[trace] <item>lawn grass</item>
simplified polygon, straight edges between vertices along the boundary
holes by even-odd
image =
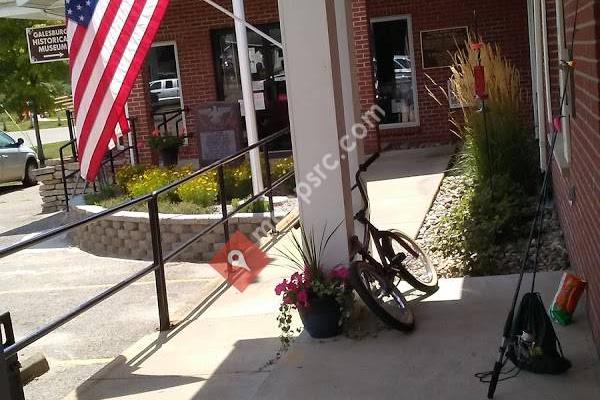
[[[56,159],[60,158],[59,151],[60,147],[61,147],[68,143],[68,141],[44,144],[43,148],[45,159]],[[63,152],[65,159],[72,157],[71,147],[69,145]],[[37,145],[32,148],[37,152]]]
[[[9,117],[2,113],[0,116],[0,129],[6,132],[14,132],[24,130],[33,130],[31,120],[25,120],[18,122],[18,125],[13,122]],[[53,116],[51,120],[39,120],[39,124],[40,130],[52,128],[63,127],[67,127],[67,121],[63,111],[61,118],[61,123],[59,126],[57,118]]]

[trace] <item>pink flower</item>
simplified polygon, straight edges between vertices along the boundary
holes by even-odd
[[[340,265],[336,267],[330,272],[330,278],[333,279],[337,279],[343,281],[344,281],[348,280],[349,276],[349,268],[343,265]]]
[[[286,279],[285,278],[282,282],[277,285],[276,284],[275,291],[276,295],[281,295],[287,288],[288,284]]]
[[[283,304],[289,305],[294,304],[293,296],[289,295],[291,294],[285,294],[283,298]]]
[[[308,308],[308,293],[304,289],[300,291],[299,291],[297,296],[297,300],[298,306],[306,308],[307,306]]]

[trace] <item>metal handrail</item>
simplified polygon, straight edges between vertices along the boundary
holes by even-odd
[[[65,200],[65,209],[68,213],[70,211],[67,179],[68,179],[80,172],[80,169],[76,169],[67,175],[65,171],[65,162],[64,151],[67,147],[71,147],[73,161],[77,161],[78,159],[76,148],[77,139],[73,136],[73,129],[71,120],[72,116],[72,111],[67,114],[69,122],[69,132],[72,139],[59,148],[59,153],[64,196]],[[135,121],[135,117],[128,117],[130,128],[132,134],[133,142],[131,145],[126,146],[115,154],[110,150],[107,157],[104,158],[101,163],[101,168],[110,163],[113,179],[114,184],[116,180],[115,174],[114,159],[127,152],[133,149],[134,151],[135,163],[139,162],[139,151],[137,143],[137,135]]]
[[[157,125],[156,129],[160,132],[161,128],[164,128],[165,132],[167,132],[167,127],[168,123],[178,118],[180,118],[176,122],[176,136],[179,137],[179,125],[183,120],[183,114],[190,111],[188,107],[171,110],[165,112],[153,113],[152,116],[162,116],[162,122]],[[167,118],[167,115],[171,115],[169,114],[173,114],[173,115]]]
[[[293,171],[288,172],[274,182],[271,181],[268,145],[280,137],[289,133],[289,127],[281,131],[259,141],[231,155],[202,168],[186,177],[149,194],[128,201],[115,207],[103,211],[79,221],[53,229],[45,233],[16,244],[0,249],[0,259],[58,236],[80,227],[94,222],[141,203],[148,202],[148,207],[152,240],[153,263],[95,296],[61,317],[39,329],[23,339],[5,348],[0,347],[0,365],[19,352],[110,297],[119,292],[150,273],[155,272],[160,324],[160,329],[164,331],[170,329],[170,323],[166,290],[165,263],[178,255],[195,242],[218,226],[223,224],[227,242],[229,235],[228,222],[232,217],[250,204],[265,195],[269,195],[269,207],[272,220],[274,215],[272,192],[295,175]],[[218,220],[165,256],[162,251],[158,205],[158,199],[160,195],[170,191],[206,172],[218,169],[219,187],[219,196],[222,208],[222,218]],[[229,163],[243,156],[253,150],[263,147],[266,159],[267,187],[230,212],[227,211],[225,187],[224,182],[224,166]],[[1,387],[4,382],[0,382]]]

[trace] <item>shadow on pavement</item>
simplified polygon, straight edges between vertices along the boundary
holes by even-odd
[[[13,229],[4,232],[0,232],[0,237],[6,236],[25,235],[36,233],[40,233],[46,230],[58,227],[64,225],[66,216],[63,212],[58,212],[60,213],[52,214],[47,217]]]
[[[26,188],[28,187],[20,183],[12,183],[10,184],[0,184],[0,196],[18,191]]]

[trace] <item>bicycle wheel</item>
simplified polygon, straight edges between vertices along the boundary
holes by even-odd
[[[374,313],[385,323],[392,328],[403,331],[409,331],[413,329],[415,324],[414,315],[408,303],[398,288],[378,271],[378,269],[365,262],[355,262],[351,264],[350,273],[350,281],[356,291],[370,310]]]
[[[386,253],[386,257],[392,268],[398,272],[406,282],[415,288],[428,294],[435,292],[438,288],[438,277],[435,269],[429,258],[417,243],[412,238],[400,231],[396,230],[391,230],[382,233],[383,248]]]

